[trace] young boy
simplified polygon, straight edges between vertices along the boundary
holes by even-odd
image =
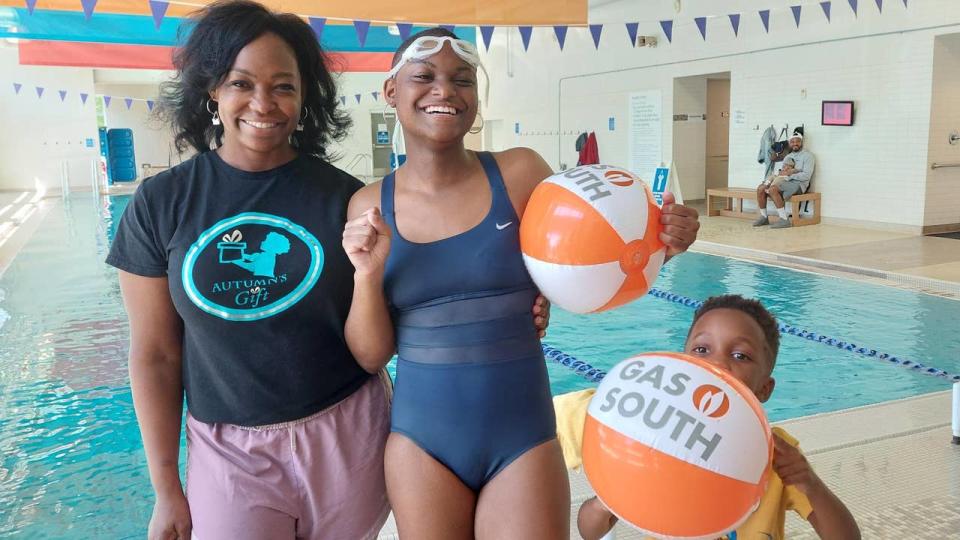
[[[775,319],[759,302],[736,295],[711,297],[697,310],[684,347],[686,353],[700,358],[730,373],[750,388],[762,403],[771,396],[775,383],[771,376],[779,346],[779,331]],[[742,526],[726,537],[730,540],[762,538],[783,539],[785,512],[792,509],[808,520],[821,538],[833,540],[860,539],[860,531],[851,513],[814,472],[793,438],[783,430],[775,427],[773,471],[759,507]],[[583,428],[587,408],[594,389],[561,395],[554,398],[557,415],[558,435],[568,467],[579,468]],[[598,540],[612,529],[618,519],[594,496],[581,506],[578,517],[579,532],[585,540]]]

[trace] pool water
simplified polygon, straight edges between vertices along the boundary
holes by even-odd
[[[96,199],[88,195],[73,198],[66,204],[56,201],[39,228],[0,279],[0,538],[143,538],[154,501],[131,401],[126,362],[128,334],[115,271],[102,262],[128,197]],[[655,286],[698,300],[731,291],[759,298],[785,322],[955,373],[960,372],[960,336],[953,330],[960,319],[960,302],[931,296],[690,252],[667,265]],[[949,382],[790,335],[784,336],[775,376],[778,384],[767,407],[771,419],[778,420],[949,389]],[[694,310],[690,307],[649,296],[616,311],[583,317],[555,310],[546,342],[603,370],[637,352],[681,349]],[[559,364],[549,363],[554,394],[593,385]]]

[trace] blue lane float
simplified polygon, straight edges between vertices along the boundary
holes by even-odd
[[[596,383],[603,379],[606,374],[606,372],[578,359],[555,348],[546,344],[542,344],[544,356],[548,359],[564,366],[590,381]]]
[[[788,334],[871,358],[886,362],[927,375],[942,378],[956,382],[960,382],[960,374],[953,374],[938,368],[926,366],[915,361],[903,358],[850,342],[809,331],[787,323],[779,322],[779,328],[782,334]],[[688,297],[654,288],[647,293],[655,297],[696,309],[704,303]]]

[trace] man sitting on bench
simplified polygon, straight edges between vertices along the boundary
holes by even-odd
[[[774,223],[770,228],[784,228],[792,226],[785,208],[785,200],[796,194],[805,192],[809,185],[815,166],[815,159],[812,153],[803,149],[803,136],[798,133],[794,133],[789,140],[790,153],[784,158],[784,166],[779,173],[771,175],[757,187],[757,200],[760,216],[754,221],[753,226],[761,226],[770,224],[766,207],[768,195],[774,201],[780,220]],[[799,208],[794,208],[794,212],[799,212]]]

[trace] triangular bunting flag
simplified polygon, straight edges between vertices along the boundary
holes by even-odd
[[[109,108],[112,98],[111,96],[103,96],[103,98],[104,104],[106,108]]]
[[[876,0],[876,2],[879,12],[883,13],[882,12],[883,4],[883,0]]]
[[[154,107],[155,102],[151,100],[146,100],[146,104],[148,108],[149,111],[152,111]]]
[[[904,7],[907,8],[908,6],[908,0],[903,0]]]
[[[660,23],[662,29],[668,41],[672,43],[672,38],[673,20],[661,20]]]
[[[518,30],[521,36],[523,47],[527,52],[532,32],[532,26],[517,26]]]
[[[18,95],[22,87],[22,84],[20,83],[13,83],[14,88],[15,90],[15,94]]]
[[[124,98],[125,103],[127,110],[130,110],[131,107],[133,102],[133,99],[129,98]]]
[[[634,47],[636,46],[636,41],[638,30],[639,22],[633,22],[631,23],[625,23],[628,34],[630,41],[631,46]]]
[[[603,26],[602,24],[590,24],[589,27],[595,46],[595,49],[598,49]]]
[[[80,97],[83,105],[85,105],[89,95],[86,93],[80,93]]]
[[[858,0],[848,0],[848,2],[856,17],[857,13],[858,5]]]
[[[480,26],[480,29],[485,48],[489,52],[490,43],[495,26]]]
[[[831,19],[831,2],[829,1],[822,1],[824,2],[820,2],[820,4],[827,19],[829,23]]]
[[[97,0],[80,0],[86,20],[89,20],[93,12],[97,2]]]
[[[739,27],[740,23],[740,14],[730,14],[729,17],[735,36],[738,36]]]
[[[354,96],[358,104],[360,103],[361,99],[361,94],[355,94],[355,96]]]
[[[28,11],[29,14],[32,15],[34,11],[36,4],[37,0],[26,0],[26,4]]]
[[[795,5],[790,7],[793,14],[795,21],[796,26],[799,27],[801,13],[802,7],[801,5]]]
[[[308,20],[309,24],[313,31],[316,36],[318,42],[322,41],[321,40],[326,21],[326,18],[321,18],[309,17]]]
[[[340,100],[342,105],[345,106],[346,104],[346,96],[340,96]]]
[[[354,20],[354,24],[357,36],[359,42],[361,47],[365,47],[365,42],[368,32],[370,25],[370,21],[360,20]]]
[[[64,101],[67,94],[67,91],[64,90],[59,90],[58,92],[62,103]]]
[[[169,6],[167,1],[149,0],[149,4],[156,29],[159,29]]]
[[[38,99],[41,98],[44,92],[44,88],[42,87],[35,87],[38,98]]]
[[[769,26],[770,10],[759,10],[759,15],[764,26],[766,32],[769,33]]]
[[[379,93],[380,95],[379,91],[374,91],[371,93],[375,101],[378,101]]]
[[[567,33],[568,27],[566,26],[554,26],[554,31],[561,51],[563,50]]]
[[[439,27],[447,30],[454,34],[456,26],[454,25],[439,25]]]
[[[696,25],[704,40],[706,39],[706,24],[707,20],[706,17],[696,17],[695,20]]]
[[[412,29],[413,25],[410,23],[396,23],[401,40],[405,41],[411,34]]]

